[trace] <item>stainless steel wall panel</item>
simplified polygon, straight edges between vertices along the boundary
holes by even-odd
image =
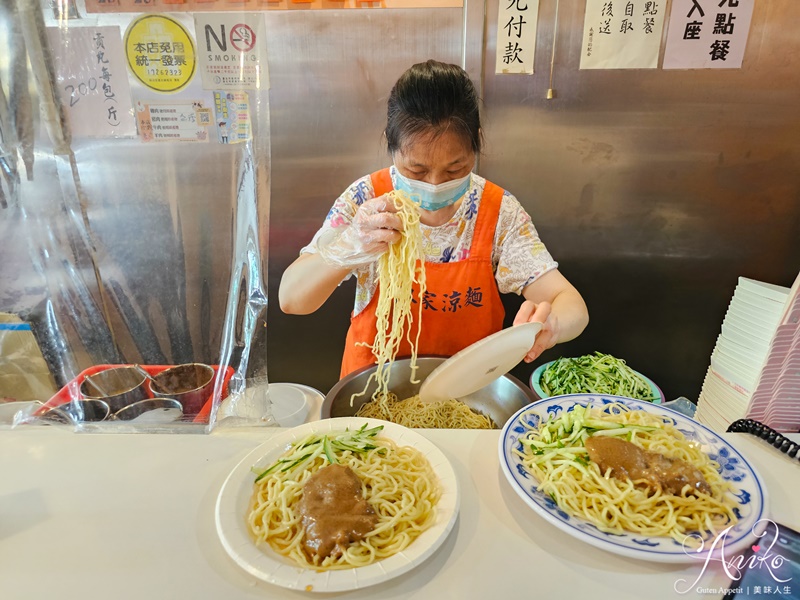
[[[547,100],[556,2],[542,1],[534,76],[493,74],[498,0],[488,0],[488,52],[485,65],[485,130],[489,142],[481,164],[482,174],[515,193],[532,216],[546,245],[589,302],[591,325],[578,340],[547,352],[541,360],[599,350],[621,356],[660,383],[669,397],[684,395],[696,400],[729,299],[740,275],[790,286],[800,267],[800,155],[796,141],[800,128],[796,106],[800,105],[800,40],[786,24],[800,19],[800,5],[790,0],[757,3],[743,69],[719,71],[609,70],[579,71],[584,2],[561,2],[554,66],[555,99]],[[522,377],[531,370],[522,366],[515,371]]]

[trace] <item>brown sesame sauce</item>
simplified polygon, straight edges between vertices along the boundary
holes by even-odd
[[[615,437],[593,436],[586,440],[585,445],[592,461],[597,463],[604,475],[609,468],[613,477],[622,480],[630,480],[652,489],[660,489],[666,494],[680,495],[685,486],[689,486],[691,492],[699,491],[706,494],[711,494],[711,488],[699,470],[685,460],[669,458],[659,453],[647,451],[632,443]]]
[[[378,519],[373,508],[364,498],[362,492],[362,482],[353,470],[348,467],[336,464],[332,464],[322,468],[311,476],[304,485],[298,508],[305,531],[304,547],[312,562],[318,564],[325,558],[332,555],[335,559],[343,554],[349,544],[362,540],[373,529]]]

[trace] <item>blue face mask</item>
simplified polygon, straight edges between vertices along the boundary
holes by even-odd
[[[470,185],[471,173],[462,178],[449,181],[439,185],[435,185],[405,177],[395,168],[395,184],[396,188],[409,194],[413,200],[418,201],[421,208],[428,211],[435,211],[453,204],[467,192]]]

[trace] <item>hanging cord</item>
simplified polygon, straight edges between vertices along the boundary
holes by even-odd
[[[553,87],[554,61],[555,63],[556,46],[558,30],[558,26],[559,6],[560,0],[556,0],[555,19],[553,33],[553,39],[551,53],[550,71],[549,80],[549,86],[546,97],[548,100],[555,98],[555,91]]]
[[[800,459],[798,452],[800,449],[800,444],[792,441],[768,426],[751,419],[742,419],[732,422],[727,429],[727,432],[746,432],[761,438],[765,440],[776,448],[785,453],[791,457]]]

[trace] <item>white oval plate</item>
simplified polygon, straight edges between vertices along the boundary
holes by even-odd
[[[504,329],[488,336],[468,346],[441,363],[423,382],[418,392],[423,403],[464,397],[488,385],[505,374],[521,361],[533,345],[537,336],[543,325],[537,322],[529,322]]]
[[[342,417],[307,423],[280,433],[251,452],[234,467],[221,488],[216,505],[216,526],[222,545],[234,561],[250,574],[264,581],[286,588],[317,592],[331,592],[357,589],[380,583],[405,573],[424,561],[443,543],[455,524],[460,502],[458,483],[451,464],[441,451],[423,436],[403,426],[379,420],[353,417]],[[370,428],[381,424],[385,427],[379,435],[390,439],[400,446],[412,446],[425,455],[439,479],[441,496],[436,507],[437,515],[433,526],[424,532],[403,551],[367,566],[342,570],[321,571],[301,567],[288,558],[276,553],[266,544],[256,545],[247,528],[246,517],[252,495],[255,475],[250,468],[254,466],[266,468],[294,443],[312,433],[359,429],[365,422]]]
[[[740,519],[728,532],[724,545],[726,555],[730,556],[748,546],[754,535],[752,530],[756,523],[767,516],[767,493],[762,478],[737,450],[707,427],[676,411],[647,402],[616,396],[603,396],[587,394],[571,394],[544,399],[521,409],[507,421],[501,433],[499,444],[499,453],[502,470],[515,492],[539,515],[556,527],[581,541],[617,554],[642,560],[677,563],[698,561],[698,553],[666,536],[645,536],[632,533],[614,534],[602,532],[585,519],[569,515],[557,506],[548,495],[536,489],[539,482],[527,471],[519,456],[511,451],[520,444],[519,439],[527,430],[522,423],[536,428],[540,420],[569,409],[578,404],[585,405],[589,402],[596,406],[618,402],[624,404],[633,410],[642,410],[672,419],[676,428],[680,430],[686,438],[700,443],[703,451],[720,464],[720,472],[724,479],[732,483]],[[705,545],[704,553],[709,551],[710,542]]]

